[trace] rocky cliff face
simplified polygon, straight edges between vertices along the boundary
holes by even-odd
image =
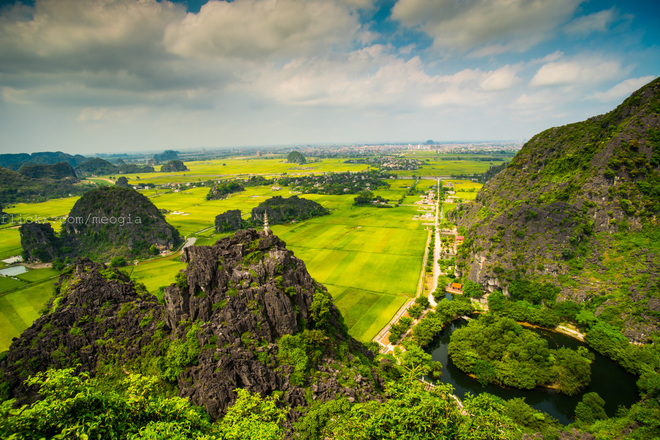
[[[36,391],[25,387],[22,382],[28,375],[51,368],[60,368],[78,365],[81,370],[95,373],[104,361],[114,361],[121,365],[140,356],[142,348],[149,344],[158,324],[164,317],[164,310],[155,297],[138,288],[122,273],[86,259],[81,259],[66,273],[61,276],[52,300],[43,313],[19,338],[14,339],[6,356],[0,362],[4,382],[8,384],[12,394],[22,402],[32,400],[36,397]]]
[[[267,395],[275,391],[283,391],[282,401],[294,407],[305,404],[305,390],[302,382],[292,383],[293,367],[283,362],[278,342],[284,335],[293,335],[313,329],[323,331],[315,334],[322,339],[313,348],[323,352],[315,366],[329,377],[321,383],[315,383],[314,398],[329,398],[338,394],[345,394],[356,398],[374,395],[378,377],[369,377],[352,389],[342,385],[338,374],[336,346],[341,343],[351,348],[355,355],[371,356],[362,346],[347,335],[343,320],[324,287],[313,280],[302,261],[294,257],[278,237],[250,229],[239,231],[212,246],[190,247],[184,250],[183,258],[189,265],[180,280],[165,290],[168,324],[183,333],[187,322],[201,321],[200,344],[209,348],[200,352],[199,363],[182,374],[179,383],[182,395],[191,397],[193,402],[205,406],[211,415],[216,416],[224,411],[235,399],[234,388],[244,388]]]
[[[0,361],[3,379],[11,393],[22,402],[36,398],[38,392],[21,385],[28,375],[48,368],[80,365],[80,369],[99,374],[123,374],[126,370],[155,375],[163,380],[177,385],[181,395],[202,406],[214,417],[220,416],[236,399],[235,389],[242,388],[267,395],[279,392],[281,402],[291,408],[344,395],[351,400],[368,400],[381,395],[382,384],[372,365],[373,354],[347,335],[342,318],[325,288],[310,277],[302,261],[297,259],[279,238],[249,228],[218,241],[215,245],[185,248],[183,258],[189,265],[166,290],[164,305],[120,272],[87,260],[80,260],[60,280],[56,294],[46,313],[13,342],[8,353]]]
[[[23,223],[19,229],[24,259],[32,261],[40,261],[49,262],[60,256],[60,243],[50,223],[41,224],[39,223]]]
[[[602,309],[616,310],[626,323],[626,327],[640,329],[630,333],[631,339],[643,340],[656,325],[643,329],[645,319],[632,310],[648,306],[652,288],[660,279],[660,255],[655,247],[660,206],[660,80],[655,80],[635,93],[612,112],[578,123],[550,129],[533,137],[504,169],[484,186],[473,203],[460,206],[455,212],[456,222],[466,231],[466,241],[460,253],[458,268],[471,279],[493,289],[502,288],[506,291],[509,282],[516,277],[549,281],[561,287],[563,298],[581,302],[609,296]]]
[[[226,232],[235,231],[243,227],[243,223],[240,210],[230,210],[216,216],[215,221],[215,226],[216,232]]]

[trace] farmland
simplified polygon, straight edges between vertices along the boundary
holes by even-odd
[[[274,233],[284,240],[297,257],[303,260],[312,276],[327,287],[344,317],[350,334],[363,341],[371,340],[406,301],[416,294],[428,232],[423,221],[412,219],[424,209],[412,203],[420,199],[417,192],[407,195],[400,206],[382,209],[352,206],[354,195],[334,195],[308,194],[303,197],[316,201],[330,210],[330,214],[298,223],[272,226]],[[325,159],[303,165],[285,163],[281,158],[227,158],[222,160],[185,163],[191,171],[176,173],[156,173],[127,176],[132,184],[184,183],[180,189],[160,188],[141,191],[160,209],[166,210],[166,220],[178,229],[182,235],[197,238],[197,245],[209,245],[226,235],[214,233],[214,219],[217,214],[232,209],[241,209],[244,218],[249,218],[250,210],[268,198],[277,195],[287,197],[292,194],[288,187],[273,191],[270,186],[250,187],[223,200],[205,200],[209,187],[186,188],[185,183],[257,174],[270,175],[278,173],[298,174],[365,170],[365,164],[347,164],[339,159]],[[52,291],[52,280],[44,282],[45,273],[35,269],[15,278],[0,279],[0,326],[8,341],[0,341],[0,349],[38,316],[38,311],[48,299]],[[176,255],[141,262],[122,269],[137,282],[144,283],[149,291],[160,296],[163,288],[172,282],[176,273],[186,267]],[[49,217],[56,231],[61,227],[57,218],[66,216],[78,198],[72,197],[35,204],[18,204],[7,207],[5,211],[17,217],[38,216],[40,221]],[[431,163],[419,175],[466,173],[486,170],[490,162],[466,160],[452,161],[428,157]],[[21,253],[18,228],[0,228],[0,257],[6,258]],[[412,179],[389,179],[390,188],[374,192],[389,199],[392,206],[416,185]],[[466,180],[453,180],[457,198],[473,199],[480,185]],[[436,185],[434,180],[419,180],[415,189],[425,191]],[[445,213],[454,205],[445,203]]]

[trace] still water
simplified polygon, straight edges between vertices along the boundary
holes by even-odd
[[[524,397],[527,403],[538,410],[545,412],[556,418],[564,425],[573,422],[575,407],[584,393],[597,392],[606,402],[605,409],[609,417],[613,416],[620,405],[628,407],[639,399],[638,391],[636,384],[637,377],[628,373],[611,360],[597,353],[590,349],[596,358],[592,366],[592,376],[590,385],[581,393],[576,396],[567,396],[554,390],[538,387],[532,390],[522,390],[514,388],[503,388],[495,385],[481,386],[479,382],[460,371],[448,358],[448,345],[453,331],[467,324],[467,320],[457,320],[446,326],[427,349],[432,355],[433,361],[440,361],[443,367],[442,382],[448,383],[454,386],[456,395],[462,399],[467,391],[475,395],[482,392],[487,392],[505,399]],[[571,348],[587,346],[578,340],[562,334],[544,329],[533,329],[540,335],[549,341],[549,348],[556,348],[563,345]]]

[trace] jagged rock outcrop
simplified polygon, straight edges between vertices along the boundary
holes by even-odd
[[[634,237],[640,243],[653,243],[658,226],[660,182],[660,79],[656,79],[635,93],[612,112],[581,122],[547,130],[533,137],[504,169],[482,188],[473,203],[461,205],[452,214],[467,236],[457,263],[461,273],[493,290],[499,288],[506,289],[510,281],[518,277],[550,282],[561,287],[561,298],[581,302],[605,295],[612,297],[605,304],[605,309],[614,307],[626,323],[625,328],[640,328],[639,314],[632,311],[650,300],[650,291],[660,280],[660,256],[643,245],[631,246],[626,242]],[[659,321],[653,317],[654,327],[658,328]]]
[[[35,399],[37,390],[30,389],[22,383],[27,376],[51,368],[61,368],[79,365],[79,369],[93,373],[105,362],[111,361],[120,366],[141,356],[143,347],[149,345],[158,324],[164,320],[164,310],[155,297],[136,287],[132,281],[122,273],[86,259],[81,259],[61,276],[53,298],[42,315],[19,338],[15,338],[0,365],[3,375],[2,380],[8,384],[13,396],[18,398],[18,404]]]
[[[19,229],[21,240],[21,245],[23,249],[23,256],[26,261],[36,261],[49,262],[61,256],[59,240],[54,231],[50,223],[38,223],[33,222],[22,224]]]
[[[323,328],[326,334],[320,344],[324,351],[317,368],[332,377],[316,385],[314,395],[318,398],[329,398],[338,394],[353,394],[352,398],[365,398],[376,393],[377,377],[362,380],[356,389],[347,390],[336,377],[338,373],[331,365],[338,361],[333,347],[340,342],[352,347],[353,355],[371,356],[361,345],[348,336],[341,316],[324,287],[313,280],[302,261],[294,257],[278,237],[248,228],[219,241],[214,246],[187,247],[182,258],[189,265],[178,283],[166,288],[165,296],[169,326],[181,329],[182,322],[201,321],[200,344],[208,348],[199,354],[199,363],[182,374],[178,383],[182,394],[203,407],[214,417],[224,412],[235,400],[235,388],[244,388],[267,395],[277,390],[285,392],[281,400],[293,407],[305,403],[305,389],[292,381],[293,366],[280,363],[277,341],[283,336],[297,334],[306,329]]]
[[[97,256],[102,257],[120,255],[130,258],[137,255],[147,255],[150,245],[170,249],[177,246],[181,241],[178,231],[166,222],[164,216],[148,198],[132,189],[114,186],[94,189],[86,193],[76,202],[63,226],[61,237],[62,243],[71,248],[74,255],[83,256]]]
[[[215,221],[215,228],[216,232],[228,232],[235,231],[243,227],[243,222],[240,210],[230,210],[216,216]]]
[[[263,225],[264,217],[264,213],[267,213],[270,224],[279,224],[303,220],[318,216],[326,215],[330,212],[317,202],[295,196],[284,198],[280,196],[275,196],[266,200],[256,207],[252,209],[251,218],[254,225]]]
[[[56,294],[42,317],[13,342],[7,354],[0,358],[1,382],[6,382],[10,394],[21,404],[38,398],[38,390],[26,387],[22,382],[27,376],[51,367],[59,368],[78,365],[79,370],[123,375],[128,371],[154,375],[178,386],[181,395],[202,406],[216,419],[236,400],[235,388],[243,388],[266,395],[281,392],[281,402],[291,408],[291,421],[297,417],[296,407],[308,405],[309,400],[324,400],[346,395],[351,402],[377,398],[382,394],[382,381],[373,367],[373,354],[347,334],[341,315],[324,287],[312,279],[301,260],[296,259],[278,237],[248,228],[218,241],[215,245],[185,248],[183,258],[189,265],[165,291],[165,304],[120,272],[86,259],[79,260],[61,276]]]

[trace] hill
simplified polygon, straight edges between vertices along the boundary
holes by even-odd
[[[181,241],[178,231],[167,223],[158,208],[145,196],[132,189],[115,186],[93,189],[86,193],[76,202],[68,216],[69,220],[62,226],[61,239],[63,245],[72,249],[74,256],[107,257],[120,255],[130,258],[138,256],[146,256],[151,245],[161,249],[171,249],[177,246]]]
[[[25,153],[13,154],[0,154],[0,167],[4,167],[16,171],[24,164],[39,165],[51,165],[63,162],[67,163],[72,167],[74,167],[89,159],[81,155],[71,155],[61,152],[38,152],[30,154]]]
[[[89,175],[108,175],[113,174],[118,171],[118,167],[103,159],[99,158],[93,158],[82,163],[74,169],[78,174]]]
[[[47,179],[58,180],[67,179],[73,182],[77,182],[77,177],[72,167],[66,161],[51,165],[44,165],[26,164],[22,165],[18,171],[21,175],[35,179]]]
[[[263,225],[264,219],[264,213],[268,213],[269,224],[279,224],[303,220],[314,217],[329,214],[328,210],[318,203],[311,200],[300,198],[297,196],[292,196],[288,198],[284,198],[280,196],[275,196],[261,203],[256,207],[252,209],[251,218],[254,225]]]
[[[305,156],[301,153],[297,151],[291,151],[287,156],[287,162],[291,163],[304,164],[306,163],[306,160]]]
[[[558,301],[566,303],[567,319],[577,322],[587,316],[621,330],[630,341],[647,342],[660,326],[660,230],[657,217],[660,212],[660,78],[636,92],[610,113],[581,122],[547,130],[533,137],[503,170],[490,180],[479,192],[474,203],[460,205],[453,214],[466,239],[459,253],[458,272],[490,291],[501,289],[519,299],[524,299],[547,283],[560,289]]]
[[[165,164],[161,166],[161,172],[174,172],[187,171],[189,170],[181,160],[170,160]]]
[[[54,198],[68,197],[72,195],[80,195],[96,186],[86,184],[76,183],[67,179],[62,180],[40,179],[34,179],[23,175],[9,169],[0,167],[0,203],[7,204],[19,202],[25,202],[29,203],[45,201]]]

